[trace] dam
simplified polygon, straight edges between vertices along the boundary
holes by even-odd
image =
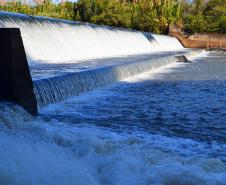
[[[131,30],[126,30],[104,26],[100,26],[84,23],[66,21],[41,17],[34,17],[26,15],[0,12],[0,28],[19,28],[20,30],[28,63],[31,70],[31,76],[34,82],[34,90],[37,99],[38,107],[42,107],[51,103],[55,103],[63,100],[69,97],[111,84],[118,81],[138,74],[150,70],[151,70],[176,61],[175,56],[182,54],[188,57],[196,54],[199,51],[184,49],[180,42],[176,38],[162,35],[158,35]]]
[[[21,42],[19,48],[25,52],[22,62],[18,60],[16,47],[8,47],[14,50],[12,57],[7,57],[13,64],[18,63],[9,70],[16,72],[20,63],[27,61],[34,95],[37,100],[37,115],[33,116],[16,103],[3,100],[0,104],[0,185],[7,185],[144,185],[225,185],[226,179],[226,138],[226,128],[225,124],[226,116],[226,95],[225,91],[226,69],[225,52],[219,51],[205,51],[197,49],[185,49],[176,38],[168,36],[104,26],[12,13],[0,12],[0,28],[20,31],[23,48]],[[176,56],[185,55],[192,63],[177,63]],[[16,91],[25,92],[19,82],[16,86]],[[13,79],[22,82],[21,77],[14,75]],[[5,84],[1,83],[1,93],[5,90]],[[1,42],[3,48],[8,46]],[[0,61],[1,65],[4,59],[2,56]]]
[[[20,28],[27,56],[29,64],[32,65],[43,63],[75,63],[86,60],[93,59],[111,57],[124,56],[148,53],[158,51],[166,51],[184,48],[182,46],[176,38],[164,36],[158,36],[153,34],[149,35],[148,40],[141,32],[129,30],[125,30],[117,28],[113,28],[105,26],[100,26],[84,23],[75,22],[39,17],[34,17],[21,14],[16,14],[1,12],[0,15],[1,19],[0,24],[0,28]],[[170,39],[171,44],[167,44]]]

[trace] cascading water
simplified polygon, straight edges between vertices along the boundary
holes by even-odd
[[[32,117],[21,108],[11,103],[0,103],[0,185],[7,185],[108,185],[139,185],[143,184],[162,185],[174,185],[179,184],[188,185],[225,185],[226,180],[225,135],[226,131],[224,123],[226,119],[225,104],[225,56],[211,56],[198,58],[191,64],[186,65],[181,63],[166,65],[175,62],[174,55],[183,55],[190,57],[196,55],[198,51],[185,50],[175,38],[113,28],[46,18],[27,16],[19,14],[2,13],[0,15],[0,27],[20,27],[29,63],[40,110],[38,117]],[[120,83],[97,90],[56,103],[69,97],[111,84],[122,79]],[[149,71],[164,66],[164,68],[149,73]],[[144,72],[148,72],[134,78],[128,78]]]
[[[175,61],[174,57],[178,52],[174,51],[184,50],[183,54],[190,53],[185,50],[177,39],[167,36],[157,35],[130,30],[126,30],[115,28],[90,24],[53,19],[49,18],[28,16],[21,14],[16,14],[0,12],[0,27],[16,27],[20,28],[29,64],[31,68],[31,73],[34,81],[35,91],[38,101],[40,107],[63,100],[68,97],[80,94],[115,82],[164,65]],[[66,71],[61,75],[62,71],[58,64],[65,65],[67,71],[71,68],[69,64],[79,64],[80,68],[85,66],[87,70],[76,70],[76,67],[72,67],[69,75]],[[154,53],[159,52],[169,52],[159,56],[154,58]],[[48,79],[36,80],[34,73],[40,76]],[[105,62],[96,60],[106,58]],[[50,69],[42,72],[47,66]],[[123,57],[120,60],[115,57]],[[53,70],[52,64],[56,65]],[[56,68],[60,69],[56,73]],[[54,71],[55,75],[50,75]]]
[[[148,53],[152,52],[169,50],[182,49],[182,47],[179,41],[175,42],[175,39],[171,37],[158,36],[158,38],[164,37],[163,38],[160,45],[158,40],[155,40],[155,36],[151,38],[149,34],[149,41],[144,35],[144,33],[130,30],[126,30],[104,26],[99,26],[91,24],[67,21],[48,18],[28,16],[27,15],[2,12],[0,12],[0,27],[4,28],[13,27],[20,28],[29,64],[32,65],[39,63],[75,63],[90,59],[123,56]],[[166,47],[161,47],[171,40],[171,44]]]
[[[87,185],[101,185],[105,184],[114,185],[135,185],[148,184],[171,185],[179,184],[188,185],[225,185],[226,180],[225,135],[225,83],[225,58],[217,56],[214,60],[211,56],[199,59],[188,65],[180,63],[170,65],[151,73],[146,73],[135,78],[125,80],[118,84],[91,92],[59,103],[42,108],[38,117],[33,118],[19,107],[11,104],[0,104],[0,184],[9,185],[66,185],[70,184]]]
[[[89,70],[84,71],[75,73],[70,73],[65,75],[53,77],[47,79],[35,80],[34,83],[34,89],[38,102],[39,107],[45,106],[51,103],[55,103],[63,100],[69,97],[90,91],[104,86],[109,85],[120,80],[137,75],[137,74],[156,69],[162,66],[175,62],[175,53],[171,53],[166,56],[160,56],[152,58],[143,61],[112,66],[110,66]],[[193,55],[198,53],[192,52],[188,53],[182,52],[184,54],[188,57],[195,56]]]
[[[31,73],[34,79],[33,71],[37,71],[40,76],[46,78],[41,80],[34,80],[34,89],[38,102],[39,107],[45,106],[51,103],[55,103],[63,100],[69,97],[83,93],[115,82],[138,74],[149,70],[157,68],[175,61],[174,56],[179,52],[173,52],[155,57],[153,52],[160,52],[174,50],[182,50],[184,49],[177,39],[167,36],[154,35],[154,34],[128,30],[123,30],[109,27],[54,19],[39,17],[25,16],[27,15],[0,12],[0,27],[18,27],[20,28],[29,64],[31,68]],[[68,75],[66,72],[62,75],[52,75],[55,77],[47,78],[49,71],[53,71],[52,67],[41,75],[40,74],[47,64],[65,64],[66,68],[70,68],[68,64],[73,64],[78,63],[82,66],[87,66],[89,58],[91,65],[84,71],[77,72],[74,68]],[[108,58],[104,65],[102,61],[92,70],[93,62],[95,58]],[[112,57],[118,57],[123,56],[126,58],[119,60],[116,58],[111,64]],[[130,56],[136,56],[134,63]],[[187,52],[183,51],[182,54],[187,54],[192,51]],[[141,58],[146,55],[149,54],[146,58]],[[42,63],[43,66],[37,69]],[[62,73],[61,69],[57,70]],[[59,68],[57,65],[55,68]]]
[[[69,74],[62,76],[52,77],[52,78],[34,81],[35,89],[36,96],[38,100],[40,106],[48,105],[49,103],[53,103],[64,100],[65,98],[80,94],[100,87],[111,84],[115,82],[135,75],[144,72],[153,68],[156,68],[171,62],[174,61],[174,57],[169,57],[165,60],[159,61],[159,59],[154,61],[145,61],[138,63],[132,63],[121,65],[112,66],[100,68],[92,70],[83,71],[83,72]]]
[[[153,34],[149,32],[145,32],[143,33],[145,37],[149,40],[153,47],[156,48],[157,51],[161,51],[176,50],[183,50],[184,48],[181,43],[177,40],[177,38],[172,37],[164,35],[161,35]]]

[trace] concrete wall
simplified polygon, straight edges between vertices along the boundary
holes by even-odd
[[[189,48],[226,48],[226,35],[212,34],[198,34],[192,35],[188,37],[185,37],[184,33],[178,28],[177,27],[172,25],[169,29],[169,35],[172,36],[176,37],[182,44],[184,47]]]
[[[0,100],[5,101],[9,101],[18,104],[24,108],[30,113],[34,115],[37,114],[37,104],[35,95],[33,91],[33,83],[30,74],[22,39],[20,34],[20,30],[17,28],[0,28],[0,58],[1,56],[0,63],[0,84],[1,88],[0,93]]]

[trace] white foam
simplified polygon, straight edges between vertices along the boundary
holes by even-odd
[[[162,35],[152,34],[153,38],[154,37],[158,44],[160,50],[173,50],[177,49],[180,50],[184,49],[184,48],[177,38],[169,36]]]
[[[149,53],[158,51],[175,50],[182,49],[181,44],[171,37],[158,35],[154,35],[155,39],[151,42],[146,38],[142,32],[107,27],[68,21],[28,16],[21,14],[4,13],[0,11],[0,27],[13,28],[20,28],[28,60],[30,65],[34,65],[38,63],[69,63],[71,62],[75,63],[91,59],[111,57],[124,56]]]
[[[203,145],[190,140],[176,139],[155,135],[145,138],[133,135],[120,135],[99,127],[91,126],[71,126],[63,122],[58,122],[53,120],[45,121],[41,119],[35,119],[28,123],[29,127],[22,127],[21,129],[0,131],[0,160],[0,183],[6,185],[66,185],[70,184],[87,185],[101,185],[105,184],[116,185],[123,185],[128,184],[132,185],[151,184],[171,185],[180,184],[187,185],[185,184],[194,185],[200,184],[205,185],[220,185],[225,184],[226,178],[226,171],[224,163],[217,159],[210,159],[200,158],[196,156],[184,157],[169,150],[169,146],[180,147],[190,151],[191,147],[198,151]],[[158,148],[156,144],[162,145],[166,145]],[[24,123],[18,123],[19,125]]]

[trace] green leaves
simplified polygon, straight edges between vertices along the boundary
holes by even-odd
[[[91,22],[98,24],[102,24],[106,25],[122,27],[130,28],[131,26],[131,18],[130,20],[131,14],[131,10],[129,6],[125,6],[125,4],[118,2],[120,1],[112,0],[108,0],[103,4],[105,5],[99,13],[100,14],[96,14],[91,17]]]
[[[226,0],[211,0],[207,1],[201,0],[194,0],[191,5],[187,4],[186,6],[191,8],[189,8],[189,12],[186,10],[184,8],[182,13],[184,22],[184,26],[187,31],[191,33],[200,32],[210,32],[214,33],[215,32],[226,33],[225,21],[226,11]]]
[[[226,33],[226,15],[223,15],[219,21],[219,31],[222,33]]]
[[[186,29],[186,31],[190,33],[201,32],[205,32],[206,30],[206,22],[203,17],[202,15],[188,15],[190,16],[186,16],[184,20],[184,25]]]
[[[152,32],[159,33],[164,32],[167,28],[169,24],[174,23],[179,20],[180,12],[180,8],[176,0],[167,1],[163,0],[156,1],[150,0],[140,0],[136,3],[133,3],[130,1],[110,0],[80,0],[75,4],[77,4],[76,15],[78,15],[82,21],[90,22],[94,23],[120,27],[131,28],[139,30]],[[86,6],[91,3],[88,1],[92,1],[91,6]],[[93,6],[96,8],[94,12]]]
[[[119,27],[130,28],[149,32],[160,33],[164,33],[170,24],[183,24],[185,29],[190,33],[201,32],[217,32],[226,33],[226,0],[193,0],[192,3],[188,0],[79,0],[76,2],[62,2],[58,4],[52,2],[52,0],[36,1],[40,3],[31,6],[17,2],[13,2],[2,5],[0,5],[0,10],[23,13],[27,14],[47,16],[57,18],[80,21]]]

